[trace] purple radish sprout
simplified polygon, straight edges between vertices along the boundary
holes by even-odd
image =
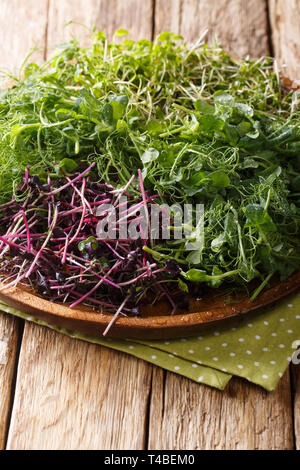
[[[28,223],[25,212],[22,209],[21,214],[23,216],[24,224],[26,229],[27,241],[27,248],[30,253],[32,247],[31,244],[30,236],[31,238],[30,231]]]
[[[72,308],[82,302],[85,298],[89,296],[104,282],[106,278],[104,278],[102,278],[90,291],[81,297],[70,305],[70,308]],[[106,277],[112,272],[112,269],[117,267],[121,264],[120,260],[119,262],[116,262],[114,266],[108,272]]]
[[[106,336],[109,330],[110,330],[112,326],[115,322],[120,314],[122,310],[126,304],[130,296],[127,296],[122,303],[116,312],[113,316],[111,320],[106,328],[103,333],[103,336]]]
[[[33,270],[36,263],[42,252],[46,246],[51,237],[54,227],[55,227],[58,215],[58,208],[56,205],[54,211],[54,216],[50,227],[49,232],[42,246],[36,255],[33,262],[32,263],[25,276],[27,278],[29,277]]]
[[[11,242],[8,241],[4,236],[0,236],[0,241],[1,241],[5,244],[9,246],[20,250],[27,251],[28,251],[27,248],[24,247],[15,243]]]
[[[70,180],[64,185],[52,191],[45,194],[47,196],[55,195],[65,189],[79,180],[84,176],[95,166],[95,162],[93,162],[89,167],[77,176],[72,180]]]
[[[116,312],[106,331],[105,335],[121,313],[137,314],[140,303],[147,301],[150,294],[156,299],[166,298],[171,305],[173,314],[176,303],[173,298],[177,283],[169,283],[170,275],[162,264],[154,261],[153,256],[141,249],[141,244],[148,245],[150,232],[150,217],[149,208],[158,195],[148,196],[144,188],[141,171],[137,172],[142,201],[138,202],[136,196],[130,194],[129,189],[134,180],[133,175],[123,188],[117,189],[105,183],[95,183],[87,173],[94,167],[93,163],[85,170],[70,177],[61,171],[67,183],[61,183],[61,179],[46,178],[49,191],[43,192],[38,184],[32,186],[29,172],[25,175],[23,188],[26,196],[21,205],[13,200],[1,208],[3,217],[0,218],[0,254],[2,262],[2,269],[7,282],[5,288],[15,287],[20,281],[39,290],[40,294],[53,301],[68,302],[71,308],[81,304]],[[95,232],[101,216],[95,216],[92,208],[98,208],[107,203],[112,204],[116,212],[116,219],[112,230],[117,238],[100,239]],[[121,233],[132,221],[140,231],[140,238],[136,240]],[[126,193],[127,201],[122,203],[121,197]],[[143,229],[143,222],[147,222],[147,233]],[[55,197],[59,193],[58,204]]]
[[[111,246],[109,243],[105,242],[104,242],[107,247],[120,259],[123,260],[126,258],[123,257],[112,247]]]

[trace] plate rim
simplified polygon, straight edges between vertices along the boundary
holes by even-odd
[[[213,310],[204,309],[193,313],[178,313],[174,315],[162,315],[142,317],[132,317],[120,316],[109,331],[107,337],[132,338],[149,338],[176,337],[194,334],[200,330],[257,310],[274,304],[279,300],[300,289],[300,270],[285,280],[262,292],[256,300],[252,302],[248,299],[244,299],[240,302],[234,303],[228,303]],[[0,300],[26,314],[30,317],[35,317],[40,320],[47,320],[51,325],[61,326],[70,330],[77,330],[89,334],[101,335],[112,318],[112,314],[94,312],[83,307],[72,309],[67,304],[54,303],[22,287],[16,287],[12,290],[3,288],[4,284],[0,282]]]

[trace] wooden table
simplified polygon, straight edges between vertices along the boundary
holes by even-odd
[[[300,449],[300,367],[296,366],[285,374],[275,392],[270,393],[239,379],[233,379],[223,393],[198,384],[129,356],[101,347],[70,339],[45,328],[26,323],[0,313],[0,337],[2,348],[0,358],[0,448],[15,449],[277,449]],[[217,33],[227,50],[234,54],[257,56],[273,53],[281,63],[285,61],[288,76],[300,79],[299,53],[300,25],[300,0],[32,0],[0,0],[0,66],[11,68],[19,64],[30,47],[39,44],[40,50],[34,53],[34,60],[42,61],[54,45],[68,39],[74,31],[83,41],[87,30],[77,25],[63,29],[64,24],[71,19],[89,26],[94,25],[110,34],[119,27],[130,29],[133,38],[150,37],[166,29],[183,34],[187,40],[196,40],[207,27],[207,39],[211,40]]]

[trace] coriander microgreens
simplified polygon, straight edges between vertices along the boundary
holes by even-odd
[[[75,40],[58,48],[54,56],[42,66],[30,63],[23,68],[24,78],[14,80],[14,87],[2,92],[0,98],[0,199],[4,202],[9,199],[27,166],[44,181],[47,174],[64,170],[66,174],[95,161],[98,180],[123,186],[141,168],[145,188],[162,195],[159,202],[178,203],[200,203],[205,205],[205,244],[200,253],[186,251],[185,242],[170,240],[152,247],[152,254],[156,260],[175,259],[190,272],[196,269],[198,282],[208,282],[216,288],[224,280],[246,283],[257,277],[267,280],[270,273],[279,272],[282,279],[299,267],[300,183],[300,147],[299,110],[295,93],[280,85],[271,58],[237,61],[225,53],[218,44],[190,48],[177,42],[181,37],[162,32],[153,42],[147,40],[115,42],[116,37],[126,35],[128,31],[121,29],[116,32],[112,43],[107,42],[103,32],[94,32],[91,48],[80,48]]]

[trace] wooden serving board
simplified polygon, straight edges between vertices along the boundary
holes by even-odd
[[[203,330],[240,315],[255,311],[272,304],[300,288],[300,272],[297,272],[284,282],[277,282],[258,296],[256,300],[252,302],[243,294],[230,294],[222,289],[212,290],[211,295],[206,295],[203,299],[197,300],[191,299],[189,311],[182,311],[175,315],[169,315],[168,305],[163,303],[155,307],[149,305],[144,308],[140,317],[129,317],[121,315],[108,332],[108,337],[123,338],[157,339],[181,337],[194,335]],[[111,314],[99,313],[85,307],[72,309],[65,305],[51,302],[22,287],[18,287],[13,290],[5,290],[0,284],[0,300],[28,315],[55,326],[97,337],[101,336],[112,318]]]

